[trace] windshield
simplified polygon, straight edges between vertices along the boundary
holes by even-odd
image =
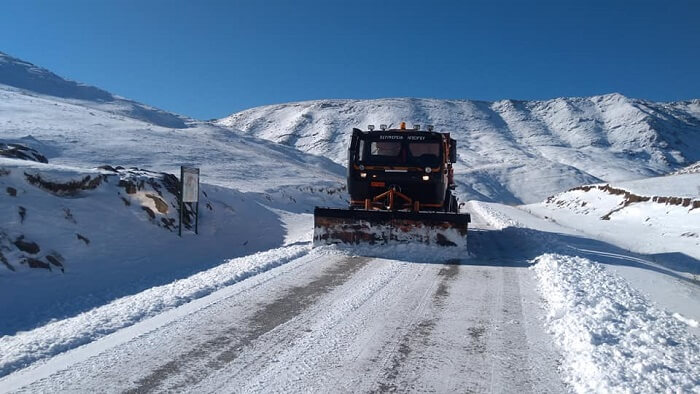
[[[440,144],[437,142],[412,142],[408,144],[408,149],[413,160],[420,167],[426,166],[435,167],[440,165]]]
[[[389,141],[367,141],[361,140],[358,147],[359,153],[358,158],[360,163],[371,165],[400,166],[435,167],[440,166],[441,160],[441,154],[440,143],[435,141],[421,142]]]
[[[397,157],[401,152],[401,142],[372,142],[370,145],[370,155],[374,156]]]

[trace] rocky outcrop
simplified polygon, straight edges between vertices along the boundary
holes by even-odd
[[[40,173],[31,174],[25,172],[25,176],[28,183],[41,188],[56,195],[63,195],[72,196],[77,194],[81,191],[96,189],[106,177],[103,175],[94,175],[96,176],[87,175],[79,180],[73,180],[65,182],[57,182],[44,179]]]
[[[26,146],[20,144],[10,143],[6,143],[0,142],[0,157],[4,157],[39,162],[44,163],[48,163],[48,159],[43,155],[36,150]]]
[[[52,251],[44,253],[38,243],[32,240],[27,239],[25,235],[20,235],[14,240],[4,231],[0,231],[0,263],[11,271],[17,271],[16,264],[27,266],[30,268],[38,268],[45,269],[50,271],[54,268],[64,272],[64,258],[58,252]]]
[[[141,209],[149,218],[153,224],[173,231],[178,228],[180,183],[179,179],[172,174],[161,172],[156,172],[135,168],[126,169],[122,167],[112,167],[104,166],[100,168],[119,174],[118,186],[126,193],[120,196],[124,206],[140,205]],[[185,202],[183,216],[183,228],[191,230],[194,224],[195,216],[195,210],[193,204]],[[211,206],[205,193],[202,193],[203,204]]]
[[[614,187],[608,184],[603,185],[585,185],[573,188],[563,193],[553,196],[548,197],[544,202],[548,204],[554,204],[560,207],[564,207],[572,201],[565,199],[561,199],[560,196],[570,192],[579,191],[588,192],[592,190],[598,190],[611,195],[620,196],[622,200],[619,205],[599,218],[605,220],[609,220],[613,214],[635,203],[649,202],[667,205],[686,207],[692,210],[700,207],[700,199],[685,197],[661,196],[641,196],[624,189]],[[587,202],[581,202],[583,206]]]
[[[3,175],[15,175],[3,178],[1,191],[11,203],[7,210],[18,216],[4,228],[0,228],[0,266],[16,272],[19,267],[38,268],[50,271],[58,269],[62,272],[68,269],[70,262],[63,257],[70,248],[83,247],[93,247],[91,240],[96,229],[85,227],[85,215],[104,215],[104,211],[91,209],[87,212],[78,208],[81,201],[91,202],[91,197],[99,198],[99,206],[106,204],[108,210],[119,210],[128,216],[129,212],[142,220],[134,223],[147,223],[160,231],[177,232],[180,218],[179,206],[180,180],[171,174],[134,168],[103,166],[96,171],[85,173],[66,171],[32,166],[28,167],[14,167],[3,171]],[[78,244],[54,244],[46,241],[47,237],[38,235],[36,223],[45,215],[47,206],[56,207],[56,217],[67,221],[56,227],[62,231],[73,228]],[[182,217],[184,229],[193,230],[195,219],[195,207],[187,202]],[[211,211],[214,207],[205,192],[201,194],[202,204]],[[46,195],[46,200],[38,198],[36,188]],[[34,206],[41,201],[42,209]]]

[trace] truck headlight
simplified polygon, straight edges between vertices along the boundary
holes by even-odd
[[[425,170],[426,173],[430,173],[432,171],[431,167],[426,167]]]
[[[365,178],[367,177],[367,173],[363,172],[361,172],[360,175],[361,178]]]
[[[427,175],[423,175],[422,178],[423,181],[427,181],[429,180],[429,176]]]

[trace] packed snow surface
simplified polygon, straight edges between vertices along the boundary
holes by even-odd
[[[0,386],[9,390],[54,391],[103,387],[105,391],[129,390],[184,390],[196,392],[216,392],[233,388],[245,391],[367,391],[406,387],[430,391],[481,390],[498,387],[504,390],[561,391],[563,387],[556,373],[556,354],[542,330],[531,276],[524,265],[510,266],[480,262],[472,264],[434,260],[430,263],[419,263],[401,252],[402,260],[374,259],[322,248],[181,306],[1,379]],[[104,382],[117,382],[105,387]]]

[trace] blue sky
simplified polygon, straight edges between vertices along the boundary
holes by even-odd
[[[421,97],[492,100],[505,99],[544,99],[563,96],[584,96],[614,92],[636,97],[665,101],[700,98],[700,1],[565,1],[360,1],[296,1],[68,0],[64,1],[0,0],[0,50],[51,70],[65,77],[94,85],[120,95],[158,107],[202,119],[221,117],[250,107],[292,101],[327,98]]]

